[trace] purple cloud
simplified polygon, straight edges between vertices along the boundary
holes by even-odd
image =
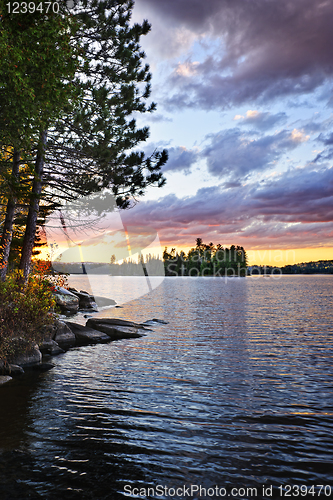
[[[321,134],[320,134],[318,138],[324,145],[332,146],[333,144],[333,132],[327,135]]]
[[[207,137],[210,141],[209,145],[203,149],[201,156],[206,158],[209,172],[216,177],[221,177],[227,175],[231,176],[233,180],[245,177],[251,172],[256,171],[261,171],[272,166],[286,151],[294,149],[303,141],[307,139],[301,131],[293,130],[292,132],[285,130],[273,135],[258,136],[258,134],[248,133],[243,133],[239,128],[235,128],[222,131],[216,134],[211,134]]]
[[[156,229],[163,244],[192,245],[196,237],[202,237],[206,240],[223,243],[227,241],[250,246],[265,247],[269,244],[276,248],[320,245],[327,246],[332,245],[333,231],[333,167],[318,170],[300,169],[288,172],[262,185],[250,184],[238,188],[226,189],[222,186],[216,186],[199,189],[195,195],[180,199],[174,195],[169,195],[157,201],[140,202],[135,208],[122,214],[125,224],[148,224]]]
[[[271,112],[262,112],[250,110],[248,110],[245,116],[237,115],[235,116],[234,120],[237,120],[238,125],[246,125],[251,126],[263,131],[271,128],[280,123],[285,121],[287,117],[286,112],[281,112],[274,114],[269,113]]]
[[[207,36],[221,41],[220,48],[214,55],[207,56],[206,60],[195,65],[195,71],[190,74],[181,71],[181,65],[177,66],[169,83],[175,91],[164,100],[167,106],[191,106],[209,109],[252,101],[264,102],[282,96],[289,95],[294,96],[311,92],[333,76],[332,52],[333,40],[332,20],[333,16],[333,3],[329,1],[317,2],[310,0],[281,0],[277,1],[253,0],[246,2],[242,0],[211,0],[204,2],[200,0],[137,0],[138,5],[146,9],[148,18],[149,11],[163,18],[164,23],[170,29],[163,32],[164,37],[173,37],[176,29],[190,30],[197,38]],[[166,39],[163,43],[167,46],[170,42]]]
[[[169,158],[167,163],[163,169],[164,172],[169,171],[182,171],[186,174],[189,174],[192,166],[198,159],[198,151],[194,150],[190,150],[180,146],[181,147],[174,147],[168,148]]]
[[[320,163],[328,161],[333,159],[333,132],[326,134],[322,132],[323,133],[320,133],[317,139],[320,143],[324,145],[324,149],[319,153],[317,155],[313,161],[313,163]]]

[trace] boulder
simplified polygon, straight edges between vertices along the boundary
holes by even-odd
[[[1,374],[4,375],[8,375],[12,377],[13,377],[24,374],[24,370],[21,366],[13,364],[9,364],[7,363],[6,365],[2,364],[1,370]]]
[[[76,345],[86,345],[100,343],[109,342],[110,340],[109,336],[102,332],[73,322],[68,322],[67,325],[71,330],[74,334],[76,339]]]
[[[44,340],[39,346],[39,348],[43,356],[54,356],[65,352],[59,345],[56,341],[52,340]]]
[[[104,297],[90,295],[89,293],[83,290],[78,291],[74,288],[69,288],[68,290],[79,298],[79,305],[80,309],[86,310],[88,311],[97,312],[99,306],[100,307],[115,306],[117,302],[112,299]]]
[[[76,296],[79,300],[79,309],[85,311],[97,312],[98,310],[97,304],[96,304],[94,296],[93,296],[82,290],[78,291],[74,288],[70,288],[69,291]]]
[[[63,349],[68,349],[68,348],[76,345],[76,339],[75,335],[65,322],[58,320],[53,325],[54,332],[52,339]]]
[[[135,323],[123,320],[114,319],[106,318],[107,319],[99,318],[92,318],[87,321],[87,327],[91,327],[95,329],[108,335],[111,340],[116,340],[128,338],[137,338],[141,337],[145,335],[141,330],[145,330],[139,325]]]
[[[52,339],[54,335],[55,329],[53,322],[52,324],[44,325],[41,329],[41,338],[42,338],[46,341],[48,341]]]
[[[112,340],[116,340],[130,338],[140,338],[146,334],[139,332],[137,328],[133,327],[129,327],[113,325],[108,325],[101,323],[98,325],[98,329],[99,329],[107,334]]]
[[[105,298],[107,297],[94,296],[96,302],[98,307],[103,307],[112,306],[116,305],[116,301],[112,300],[114,299]]]
[[[22,366],[17,365],[13,364],[9,364],[8,367],[9,368],[8,375],[9,375],[13,377],[24,374],[25,373],[23,368],[22,367]]]
[[[151,319],[153,320],[148,320],[146,321],[142,324],[143,326],[148,325],[163,324],[165,325],[169,323],[167,322],[166,321],[155,318]]]
[[[1,385],[13,379],[11,378],[13,377],[11,377],[7,375],[5,376],[0,376],[0,385]]]
[[[117,318],[90,318],[85,325],[95,328],[95,325],[97,325],[102,322],[102,323],[110,325],[119,326],[126,326],[131,327],[140,328],[144,329],[144,327],[140,324],[130,321]]]
[[[60,306],[61,310],[65,313],[69,313],[72,314],[76,313],[79,309],[79,298],[74,294],[68,290],[62,287],[56,286],[55,288],[54,295],[56,303]]]
[[[42,355],[37,344],[28,341],[20,337],[12,339],[12,352],[14,353],[7,357],[8,364],[18,365],[22,367],[28,367],[37,364],[41,363]]]

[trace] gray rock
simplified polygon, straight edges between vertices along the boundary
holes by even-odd
[[[87,325],[88,326],[105,333],[109,336],[111,340],[116,340],[128,338],[138,338],[144,336],[143,329],[138,325],[134,323],[123,320],[111,319],[102,319],[92,318],[88,320]]]
[[[102,332],[73,322],[68,322],[67,325],[72,331],[75,335],[76,339],[76,345],[83,345],[94,344],[98,343],[109,342],[110,340],[109,336]]]
[[[7,361],[11,364],[18,365],[24,368],[32,365],[41,363],[42,355],[37,344],[34,343],[32,344],[20,337],[12,340],[12,345],[14,354],[7,357]]]
[[[143,327],[140,324],[130,321],[117,318],[90,318],[85,325],[95,328],[95,324],[96,325],[100,323],[111,325],[124,326],[132,327],[141,328]]]
[[[44,340],[39,346],[40,352],[41,350],[42,355],[45,355],[54,356],[65,352],[58,344],[56,341],[52,340]]]
[[[87,302],[89,306],[89,300],[88,302],[87,297],[97,305],[96,303],[96,299],[98,299],[102,304],[103,305],[113,305],[116,303],[113,299],[109,299],[104,297],[96,297],[88,293],[87,291],[83,290],[78,291],[77,289],[73,288],[69,288],[68,290],[75,295],[80,299],[80,309],[81,307],[81,299],[82,301],[82,306],[86,306]]]
[[[0,376],[0,385],[1,385],[12,380],[12,377],[11,377],[7,375],[3,376]]]
[[[54,335],[55,329],[54,324],[47,324],[49,325],[44,325],[41,329],[42,338],[46,341],[48,341],[52,339]]]
[[[114,325],[110,325],[100,324],[99,329],[104,332],[107,333],[112,340],[116,340],[130,338],[139,338],[145,336],[145,334],[141,332],[139,332],[137,328],[131,327],[120,326]]]
[[[21,366],[12,364],[5,364],[7,365],[3,365],[1,369],[1,373],[4,375],[8,375],[12,377],[13,377],[24,374],[24,370]]]
[[[164,325],[168,324],[168,322],[158,319],[154,318],[151,320],[146,321],[141,325],[149,325],[160,324],[164,324]]]
[[[54,292],[54,296],[57,304],[60,306],[61,310],[67,312],[72,313],[76,313],[79,309],[79,298],[74,294],[66,289],[65,288],[56,286],[56,291]]]
[[[116,305],[116,301],[112,300],[114,299],[105,298],[107,297],[94,296],[96,302],[98,307],[101,307],[112,306]]]
[[[97,312],[98,310],[97,304],[96,304],[94,296],[93,296],[82,290],[79,292],[75,289],[71,288],[70,290],[74,295],[78,297],[79,301],[79,308],[80,310]]]
[[[68,348],[76,345],[76,339],[75,335],[65,322],[58,320],[57,320],[54,325],[54,330],[53,339],[61,348],[66,349]]]
[[[11,364],[9,366],[9,371],[8,375],[12,376],[12,377],[24,374],[25,373],[23,368],[22,367],[22,366]]]

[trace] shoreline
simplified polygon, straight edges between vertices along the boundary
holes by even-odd
[[[73,347],[80,347],[90,345],[101,344],[126,339],[139,338],[146,336],[146,332],[152,331],[152,329],[147,327],[154,323],[166,323],[161,320],[148,320],[144,323],[137,323],[130,321],[114,318],[89,318],[85,325],[69,321],[64,321],[56,319],[53,325],[50,325],[49,331],[40,345],[35,344],[26,352],[9,357],[9,361],[5,363],[0,359],[0,386],[10,381],[14,378],[24,375],[26,372],[37,371],[41,372],[50,370],[55,366],[50,361],[53,357],[66,352]]]

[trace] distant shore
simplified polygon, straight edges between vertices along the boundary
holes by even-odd
[[[294,264],[289,264],[284,266],[274,265],[262,265],[262,264],[247,266],[246,273],[241,268],[241,273],[236,272],[239,270],[227,266],[218,273],[209,273],[209,269],[191,269],[198,272],[189,274],[186,269],[179,266],[178,270],[174,263],[169,272],[165,272],[163,261],[155,258],[154,264],[148,266],[144,264],[131,262],[124,265],[112,264],[97,262],[75,263],[56,263],[56,272],[60,273],[78,275],[87,275],[91,274],[112,276],[116,277],[125,276],[145,276],[149,277],[160,276],[210,276],[222,277],[238,275],[242,276],[256,274],[329,274],[333,274],[333,260],[324,260]],[[230,272],[234,269],[234,273]]]

